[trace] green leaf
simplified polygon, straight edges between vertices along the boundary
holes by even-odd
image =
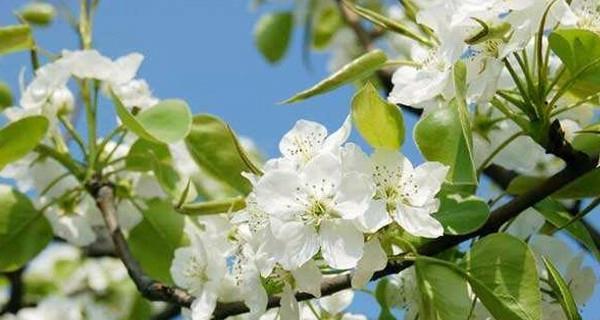
[[[549,37],[549,45],[552,50],[561,60],[566,66],[572,76],[583,71],[579,78],[581,81],[590,82],[596,85],[600,85],[600,49],[600,36],[591,31],[580,29],[561,29],[551,33]]]
[[[380,97],[374,86],[369,81],[365,86],[355,94],[352,100],[352,117],[357,128],[362,137],[374,148],[383,148],[395,150],[399,150],[402,145],[404,138],[404,124],[402,112],[396,105],[388,102]]]
[[[194,203],[184,204],[176,210],[183,214],[193,216],[209,215],[214,214],[225,213],[237,211],[246,207],[246,203],[244,197],[235,197],[237,198],[221,199],[217,200]]]
[[[286,11],[284,12],[268,13],[262,16],[257,23],[254,30],[254,34],[255,44],[260,52],[267,61],[271,63],[275,63],[282,59],[286,52],[289,45],[292,34],[293,22],[293,13]]]
[[[53,20],[56,14],[56,11],[52,5],[48,3],[42,2],[33,2],[24,6],[18,13],[25,21],[31,24],[39,26],[46,26],[50,24]]]
[[[578,134],[573,138],[572,145],[575,149],[582,151],[586,153],[591,156],[594,156],[600,153],[600,124],[595,124],[585,128]]]
[[[566,282],[559,272],[549,259],[542,257],[543,262],[546,268],[548,275],[548,279],[557,299],[560,303],[566,315],[568,320],[581,320],[582,318],[578,311],[577,305]]]
[[[365,19],[382,28],[386,30],[389,30],[402,35],[409,38],[417,41],[428,46],[434,45],[428,40],[420,36],[415,32],[409,29],[409,28],[397,21],[380,14],[374,11],[354,4],[347,0],[344,0],[344,4],[351,10]]]
[[[565,186],[553,194],[553,197],[557,199],[582,199],[592,197],[600,196],[600,168],[591,171]],[[522,194],[540,186],[546,179],[541,177],[527,176],[518,176],[512,180],[507,189],[507,192],[514,195]]]
[[[464,273],[460,273],[453,269],[442,264],[430,262],[430,260],[417,257],[415,265],[419,289],[422,299],[421,310],[419,314],[419,319],[428,320],[461,320],[468,319],[472,302],[464,275]]]
[[[571,222],[573,215],[559,202],[550,198],[546,198],[534,206],[537,211],[541,213],[548,222],[558,229],[568,224],[568,226],[564,228],[570,235],[584,246],[589,249],[592,254],[600,261],[600,252],[587,228],[582,221],[577,221]]]
[[[504,233],[496,233],[488,236],[476,242],[467,255],[467,264],[468,280],[475,293],[490,313],[497,319],[509,320],[516,319],[539,320],[541,311],[541,297],[535,259],[532,252],[525,243],[514,237]]]
[[[459,105],[456,100],[452,100],[449,106],[435,110],[422,117],[420,121],[416,124],[414,131],[414,138],[419,149],[427,161],[437,161],[449,166],[450,170],[448,176],[449,181],[456,185],[468,185],[472,190],[477,183],[477,179],[476,172],[469,146],[470,134],[465,134],[461,119],[461,113]]]
[[[359,57],[343,67],[325,79],[310,88],[298,93],[290,98],[282,102],[284,104],[294,103],[318,95],[331,91],[343,85],[365,78],[378,69],[387,61],[386,55],[380,50],[373,50]]]
[[[235,136],[227,124],[220,119],[210,115],[205,114],[194,116],[191,132],[185,139],[186,146],[197,165],[216,178],[230,186],[244,195],[251,191],[251,184],[240,174],[243,172],[253,172],[254,169],[247,163],[248,156],[243,153]]]
[[[325,6],[325,7],[316,13],[316,19],[314,19],[312,33],[312,46],[317,49],[325,49],[335,34],[343,24],[343,21],[337,7],[333,5]]]
[[[34,42],[32,34],[31,29],[28,25],[13,25],[0,28],[0,55],[2,55],[20,51],[28,50],[34,47]]]
[[[381,310],[377,320],[394,320],[396,319],[391,312],[387,297],[387,288],[389,284],[389,280],[386,278],[382,278],[384,279],[379,280],[376,287],[375,292],[375,296],[376,300],[380,306]]]
[[[0,111],[4,110],[4,109],[13,105],[13,98],[12,93],[9,86],[4,82],[0,81]]]
[[[440,207],[438,211],[434,216],[444,227],[444,233],[455,235],[467,234],[477,230],[484,225],[488,218],[490,213],[489,205],[482,199],[476,196],[472,196],[463,197],[458,194],[448,194],[440,197]]]
[[[52,239],[53,233],[50,225],[42,213],[35,208],[27,196],[5,185],[0,185],[0,271],[10,271],[18,269],[34,257],[45,248]]]
[[[41,141],[45,136],[48,129],[49,122],[44,116],[29,116],[10,123],[0,130],[0,170],[8,164],[21,158],[33,150]]]
[[[143,211],[143,220],[130,233],[128,240],[129,245],[133,255],[140,263],[143,270],[152,278],[168,283],[172,283],[169,269],[174,256],[174,251],[182,245],[184,237],[183,231],[184,225],[184,217],[175,212],[170,202],[163,201],[158,199],[153,199],[147,202],[147,209]]]
[[[132,115],[113,92],[111,92],[113,102],[115,106],[117,114],[125,126],[131,131],[139,137],[153,142],[174,143],[182,139],[189,133],[191,126],[191,113],[188,106],[184,101],[175,99],[162,100],[157,104],[149,108],[143,110],[136,116]]]
[[[170,151],[167,145],[142,139],[137,139],[130,148],[125,161],[127,169],[134,171],[144,172],[151,171],[153,167],[151,159],[156,159],[161,162],[170,163],[172,159]]]

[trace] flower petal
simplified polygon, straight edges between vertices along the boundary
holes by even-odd
[[[287,158],[293,159],[303,163],[311,159],[316,152],[321,149],[323,142],[327,135],[327,129],[319,123],[305,120],[299,120],[290,131],[287,132],[282,138],[279,144],[279,151]]]
[[[355,271],[352,277],[351,283],[353,288],[363,288],[369,281],[375,272],[384,269],[387,263],[387,256],[385,252],[382,248],[378,239],[377,238],[373,238],[365,244],[364,254],[358,263]]]
[[[362,232],[369,233],[373,233],[392,222],[392,220],[386,210],[386,202],[383,200],[372,200],[369,204],[367,211],[362,215],[358,216],[356,219],[356,223],[358,227]]]
[[[297,288],[300,291],[309,293],[316,297],[321,297],[321,283],[322,275],[317,265],[314,260],[310,260],[298,268],[291,271],[293,275],[296,282]]]
[[[421,206],[435,197],[435,195],[439,192],[447,174],[449,169],[449,167],[437,162],[427,162],[415,168],[412,181],[416,188],[416,192],[413,190],[407,190],[411,194],[410,199],[412,205]],[[408,185],[408,187],[412,187],[412,185]]]
[[[278,228],[272,230],[276,238],[284,243],[285,248],[282,256],[279,262],[285,270],[292,270],[301,266],[313,257],[318,252],[319,246],[319,239],[317,233],[311,226],[307,226],[300,222],[288,222],[283,224]]]
[[[343,177],[335,199],[336,203],[336,211],[345,219],[353,219],[358,217],[364,215],[369,206],[374,193],[374,187],[371,179],[364,175],[355,172],[351,172]]]
[[[324,258],[331,267],[338,269],[347,269],[355,267],[363,252],[364,241],[362,233],[357,229],[351,221],[338,220],[323,221],[320,230],[320,236],[322,253]]]
[[[354,292],[348,288],[347,290],[343,290],[336,293],[332,295],[319,299],[319,305],[326,311],[330,314],[335,315],[341,313],[345,309],[349,307],[352,302],[354,296]]]
[[[299,178],[295,172],[284,170],[275,170],[268,172],[260,179],[255,187],[256,202],[259,207],[265,211],[274,215],[281,216],[299,211],[300,210],[296,195],[301,186]]]
[[[428,238],[436,238],[443,235],[443,227],[440,222],[430,215],[431,209],[424,207],[415,207],[398,204],[398,207],[393,217],[400,225],[403,228],[412,235]]]
[[[344,121],[344,122],[340,128],[325,139],[323,143],[323,149],[327,151],[334,151],[342,145],[348,138],[351,132],[352,126],[351,121],[351,117],[349,114]]]

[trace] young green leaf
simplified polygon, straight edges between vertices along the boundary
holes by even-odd
[[[246,203],[244,197],[237,197],[233,198],[195,203],[184,204],[178,208],[179,212],[186,215],[195,216],[207,215],[225,213],[237,211],[246,207]]]
[[[294,103],[318,95],[331,91],[341,86],[364,78],[381,67],[387,60],[386,54],[379,50],[373,50],[359,57],[343,67],[325,79],[310,88],[300,92],[288,99],[282,102],[284,104]]]
[[[392,31],[419,42],[427,46],[431,47],[433,43],[427,39],[421,36],[404,25],[399,22],[380,14],[376,12],[360,6],[354,4],[347,0],[344,0],[344,3],[350,10],[376,25],[384,29]]]
[[[559,272],[550,260],[545,257],[541,257],[546,268],[548,275],[548,279],[557,299],[560,303],[566,315],[568,320],[581,320],[582,318],[578,310],[577,305],[566,282]]]
[[[34,257],[45,248],[52,239],[53,233],[51,228],[43,213],[35,209],[35,208],[27,196],[6,185],[0,185],[0,253],[0,271],[10,271],[18,269]]]
[[[204,114],[194,116],[191,132],[185,139],[186,146],[197,165],[216,178],[235,189],[242,194],[247,194],[251,189],[250,183],[240,174],[243,172],[253,172],[254,168],[248,165],[247,160],[249,156],[242,154],[243,150],[239,146],[239,142],[226,123],[216,117]]]
[[[317,49],[325,49],[337,31],[344,25],[338,9],[335,5],[324,6],[324,7],[316,13],[316,18],[313,22],[312,35],[312,46]]]
[[[554,194],[553,197],[559,199],[582,199],[592,197],[596,197],[600,195],[600,168],[593,170],[572,182],[566,185]],[[516,195],[521,194],[538,187],[545,181],[545,178],[532,176],[519,176],[512,180],[507,189],[508,193]]]
[[[561,29],[551,33],[548,39],[550,48],[561,60],[565,64],[571,75],[574,75],[582,71],[584,72],[580,75],[580,80],[588,81],[596,85],[600,85],[600,36],[591,31],[580,29]]]
[[[467,185],[473,188],[477,183],[476,169],[475,168],[469,146],[470,136],[470,130],[466,134],[461,119],[461,113],[459,105],[456,100],[452,100],[449,106],[438,109],[431,112],[424,116],[416,125],[414,131],[414,139],[419,149],[425,158],[430,161],[437,161],[450,166],[448,178],[454,185]]]
[[[143,211],[143,221],[131,230],[128,240],[129,245],[133,255],[140,263],[143,270],[152,278],[168,283],[172,283],[169,269],[174,256],[174,251],[183,244],[184,235],[183,231],[184,223],[184,217],[173,210],[172,203],[157,199],[153,199],[147,202],[147,209]]]
[[[172,160],[171,154],[168,146],[162,143],[158,143],[142,139],[137,139],[131,146],[125,160],[125,165],[129,170],[143,172],[151,171],[153,168],[152,163],[148,160],[154,157],[161,162],[170,163]]]
[[[485,201],[479,197],[473,196],[463,197],[458,194],[447,194],[440,197],[440,207],[437,213],[434,214],[435,218],[444,226],[444,233],[454,235],[467,234],[480,228],[488,219],[490,211],[489,207]]]
[[[116,95],[111,92],[113,102],[115,106],[117,114],[125,126],[131,131],[139,137],[154,142],[160,142],[169,144],[177,142],[184,138],[189,132],[191,128],[191,120],[192,116],[189,107],[184,101],[176,99],[163,100],[151,107],[143,110],[136,116],[131,114]]]
[[[10,123],[0,130],[0,170],[8,164],[21,158],[33,150],[41,141],[45,136],[48,129],[49,121],[43,116],[29,116]]]
[[[468,280],[474,292],[494,318],[506,320],[538,320],[541,316],[541,296],[535,258],[527,245],[519,239],[504,233],[496,233],[488,236],[476,242],[467,255],[467,268]]]
[[[271,63],[275,63],[282,59],[286,52],[289,45],[292,34],[293,22],[293,17],[292,12],[287,12],[268,13],[262,16],[257,23],[254,30],[255,43],[260,52],[267,61]]]
[[[0,27],[0,55],[2,55],[20,51],[28,50],[34,47],[34,42],[32,34],[31,29],[28,25],[11,25],[13,26]]]
[[[51,4],[43,2],[33,2],[24,6],[18,13],[20,17],[21,17],[28,23],[39,26],[46,26],[50,24],[53,20],[56,14],[56,10]]]
[[[378,92],[369,81],[363,88],[356,93],[352,100],[352,117],[357,129],[361,135],[369,144],[375,148],[383,148],[397,150],[401,148],[404,138],[404,124],[402,112],[396,105],[388,102],[380,97]]]
[[[4,82],[0,81],[0,111],[4,110],[4,109],[13,105],[13,98],[12,93],[9,86]]]
[[[381,310],[377,320],[395,320],[394,316],[391,312],[391,308],[387,294],[388,288],[390,284],[389,280],[386,278],[382,278],[384,279],[379,280],[376,287],[375,292],[375,296],[376,300],[380,306]]]
[[[419,314],[419,319],[430,319],[459,320],[468,319],[472,302],[464,275],[464,273],[460,273],[453,269],[441,264],[436,263],[429,260],[417,257],[415,263],[415,267],[419,289],[422,299],[421,310]]]
[[[571,236],[585,247],[589,249],[592,254],[600,261],[600,251],[596,245],[590,233],[582,221],[570,221],[573,219],[573,215],[559,202],[551,198],[547,198],[535,205],[535,209],[541,213],[550,224],[557,228],[564,228]]]

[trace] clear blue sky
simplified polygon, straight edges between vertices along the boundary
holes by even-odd
[[[323,96],[290,106],[278,106],[277,102],[314,83],[326,75],[327,56],[323,54],[311,54],[312,71],[307,70],[301,62],[301,33],[296,32],[287,57],[278,66],[270,66],[262,58],[253,46],[252,29],[261,12],[251,12],[249,0],[139,0],[113,1],[101,0],[94,32],[95,46],[104,54],[113,58],[135,51],[146,55],[138,76],[146,79],[158,98],[181,98],[189,103],[195,113],[211,113],[222,117],[240,134],[252,138],[267,156],[277,156],[279,139],[300,117],[321,122],[334,131],[347,115],[353,88],[345,87]],[[76,36],[62,20],[48,29],[38,30],[36,34],[42,47],[57,52],[63,48],[77,49]],[[17,93],[17,74],[22,66],[30,67],[27,53],[0,59],[0,79],[8,82]],[[351,308],[352,312],[361,312],[374,319],[378,312],[371,299],[361,293]],[[10,12],[26,1],[0,0],[0,26],[16,22]],[[600,319],[600,290],[597,291],[585,313],[586,319]],[[108,104],[101,114],[103,120],[100,128],[103,133],[112,128],[114,116]],[[412,143],[407,143],[403,150],[414,162],[421,158]],[[588,263],[600,274],[598,264],[587,258]],[[353,141],[361,141],[357,134],[352,134]],[[64,3],[75,4],[79,1],[63,0]],[[286,9],[285,2],[281,1],[280,9]],[[415,123],[413,119],[408,119],[409,124]]]

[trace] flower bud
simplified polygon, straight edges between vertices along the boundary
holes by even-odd
[[[57,115],[62,115],[71,113],[74,108],[74,99],[73,95],[69,89],[63,86],[62,88],[55,90],[51,95],[49,99],[49,105],[51,109],[56,110]]]
[[[27,22],[33,25],[40,26],[46,26],[50,24],[53,20],[56,14],[54,7],[48,3],[38,2],[34,2],[26,5],[19,11],[19,15]]]

